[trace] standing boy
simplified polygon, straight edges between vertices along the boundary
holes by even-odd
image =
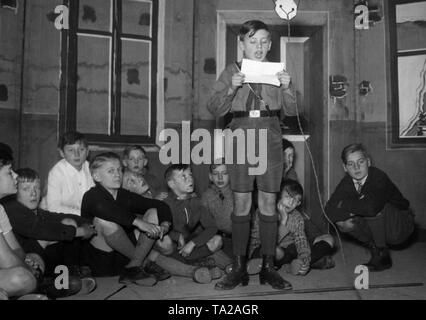
[[[283,171],[282,150],[282,137],[280,125],[280,110],[284,111],[284,115],[295,115],[295,95],[290,85],[290,75],[285,71],[280,72],[276,75],[280,82],[280,87],[253,83],[244,83],[245,75],[241,73],[239,64],[235,63],[228,66],[220,76],[213,88],[213,92],[207,106],[210,112],[216,116],[223,116],[229,112],[233,112],[233,119],[229,126],[231,130],[242,129],[247,137],[247,129],[256,130],[256,137],[261,129],[267,129],[267,168],[264,174],[255,176],[248,173],[249,164],[246,158],[244,164],[234,164],[230,165],[231,188],[234,193],[234,213],[232,217],[232,229],[234,261],[231,273],[222,281],[217,284],[215,288],[229,290],[240,284],[247,285],[249,279],[246,269],[248,243],[250,231],[250,218],[251,201],[253,186],[255,179],[259,191],[258,202],[260,210],[260,236],[262,244],[263,266],[259,276],[261,284],[267,283],[277,289],[288,289],[292,286],[280,276],[273,267],[277,230],[276,194],[279,190]],[[239,33],[239,45],[243,52],[244,58],[260,62],[265,62],[272,43],[269,29],[262,21],[252,20],[243,24]],[[259,150],[258,139],[255,139],[255,150]],[[238,150],[234,144],[233,151]]]

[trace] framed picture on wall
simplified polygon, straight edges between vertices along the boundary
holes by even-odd
[[[390,55],[390,99],[388,117],[388,140],[391,148],[426,148],[426,0],[389,0],[388,5],[389,22],[388,27]]]

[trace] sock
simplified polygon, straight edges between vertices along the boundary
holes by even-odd
[[[275,249],[276,245],[278,228],[277,221],[277,215],[269,216],[264,215],[259,213],[259,229],[261,244],[261,251],[262,255],[275,256]]]
[[[212,251],[206,246],[208,245],[204,245],[199,247],[194,248],[194,249],[191,254],[187,257],[186,256],[186,260],[191,261],[196,260],[207,257],[211,255],[212,255]]]
[[[182,262],[172,258],[159,254],[155,261],[155,263],[161,267],[165,270],[169,272],[173,275],[187,277],[192,278],[194,272],[198,267],[186,264]]]
[[[140,233],[136,247],[134,251],[134,254],[130,262],[127,267],[131,267],[142,266],[145,259],[151,250],[156,240],[150,238],[144,233]]]
[[[232,238],[233,250],[234,256],[244,256],[247,254],[247,250],[249,238],[250,230],[250,222],[251,218],[250,215],[242,216],[235,216],[234,214],[231,216],[232,220]]]
[[[372,234],[372,237],[376,246],[379,248],[383,248],[386,247],[386,235],[384,219],[384,215],[380,216],[378,216],[378,217],[365,219],[366,223],[370,229]]]
[[[213,253],[211,256],[215,261],[216,265],[217,266],[222,269],[223,269],[232,262],[232,259],[221,250],[218,251]]]
[[[325,241],[320,241],[316,243],[311,247],[311,265],[313,264],[323,257],[332,253],[333,249],[330,245],[330,244]]]
[[[133,258],[135,250],[135,246],[134,245],[126,234],[122,229],[120,229],[115,232],[111,234],[107,235],[104,235],[105,240],[108,245],[113,249],[128,258],[131,259]]]

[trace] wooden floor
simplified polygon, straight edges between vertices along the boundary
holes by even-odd
[[[416,243],[401,251],[391,251],[394,265],[391,269],[383,272],[369,274],[369,290],[353,290],[354,280],[359,275],[354,273],[356,265],[364,263],[369,260],[369,253],[363,248],[352,243],[343,242],[343,251],[346,263],[343,262],[342,249],[335,254],[336,268],[328,270],[311,270],[308,275],[303,277],[286,274],[281,268],[280,273],[294,286],[292,291],[283,292],[275,290],[268,286],[259,284],[258,276],[251,276],[249,285],[245,287],[239,287],[229,291],[219,291],[214,289],[214,283],[208,284],[198,284],[187,278],[173,277],[159,283],[153,287],[125,286],[118,283],[118,277],[108,278],[98,278],[98,288],[89,295],[68,297],[68,300],[189,300],[212,300],[216,299],[245,300],[264,300],[325,299],[329,300],[336,299],[354,300],[359,299],[426,299],[426,243]]]

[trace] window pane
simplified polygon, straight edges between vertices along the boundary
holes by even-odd
[[[131,0],[123,0],[122,3],[122,32],[128,34],[151,37],[152,13],[152,5],[151,1]]]
[[[426,10],[426,2],[422,1],[423,2],[416,2],[405,4],[397,5],[396,8],[397,32],[397,47],[398,51],[411,50],[426,49],[426,32],[424,32],[424,22]]]
[[[77,79],[77,130],[85,133],[98,134],[109,134],[110,89],[110,38],[102,37],[78,35],[78,56]]]
[[[112,14],[111,1],[113,0],[80,0],[79,21],[79,28],[100,31],[106,31],[111,32],[111,12]]]
[[[150,42],[142,41],[122,40],[122,68],[121,91],[121,135],[149,135],[150,117],[151,68],[150,67],[150,55],[151,47]]]

